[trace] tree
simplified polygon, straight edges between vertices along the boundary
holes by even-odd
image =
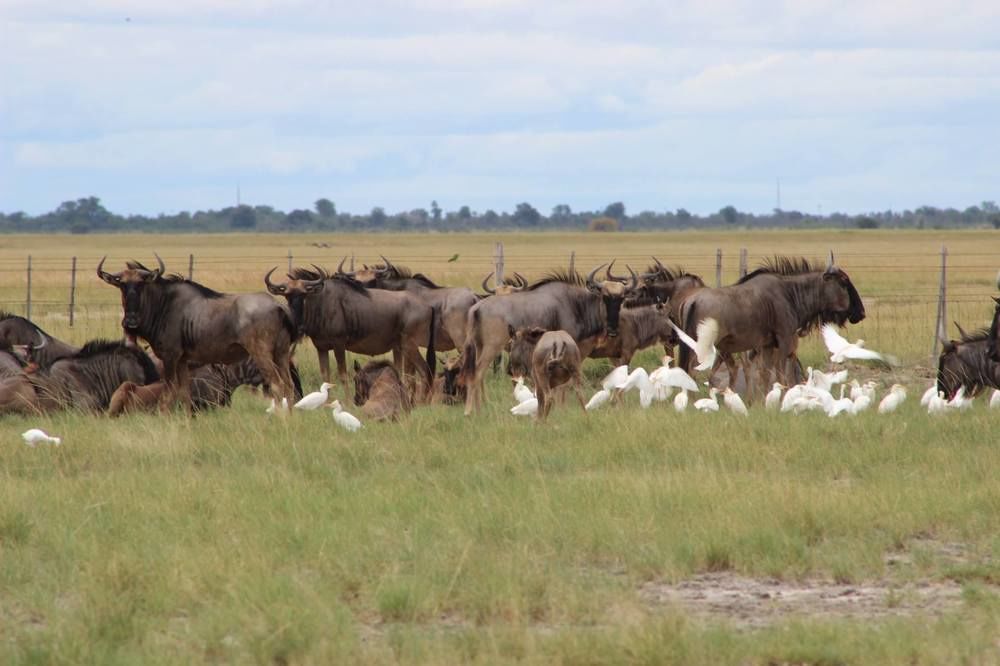
[[[483,222],[489,227],[495,226],[499,220],[499,217],[497,213],[491,209],[488,209],[483,213],[482,218]]]
[[[533,227],[537,226],[541,219],[541,214],[532,206],[526,202],[522,202],[517,205],[515,211],[512,216],[512,219],[517,226]]]
[[[734,224],[738,221],[739,214],[736,208],[730,204],[720,209],[719,213],[728,226]]]
[[[675,213],[677,218],[679,222],[683,224],[687,224],[691,220],[692,216],[690,212],[683,208],[678,208]]]
[[[330,218],[335,216],[337,212],[335,204],[327,198],[321,198],[316,200],[314,205],[317,214],[324,218]]]
[[[859,229],[875,229],[879,228],[879,222],[870,216],[860,216],[855,219],[855,226]]]
[[[440,222],[442,214],[442,210],[435,199],[431,203],[431,213],[433,218],[435,222]]]
[[[604,217],[609,217],[621,222],[625,219],[625,205],[621,202],[615,202],[606,206],[604,213]]]
[[[295,209],[288,213],[285,218],[285,225],[291,229],[299,229],[307,227],[311,225],[313,221],[311,212],[303,209]]]
[[[553,219],[563,221],[568,220],[572,215],[572,211],[569,205],[564,204],[560,204],[553,207],[550,217]]]
[[[462,220],[468,220],[472,218],[472,214],[470,209],[468,205],[463,205],[459,210],[457,214],[458,218]]]
[[[370,214],[370,222],[373,227],[380,228],[384,226],[387,218],[385,211],[382,207],[374,207]]]
[[[252,207],[244,204],[236,208],[230,219],[230,226],[235,229],[240,229],[242,230],[255,228],[257,223],[256,213]]]

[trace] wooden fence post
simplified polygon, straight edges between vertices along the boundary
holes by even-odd
[[[291,273],[292,269],[293,257],[291,249],[290,250],[289,248],[287,257],[288,265],[288,273]]]
[[[189,281],[193,279],[194,254],[189,254],[188,275],[188,279]]]
[[[747,250],[746,248],[741,248],[740,252],[739,269],[739,276],[741,279],[746,276],[748,271]]]
[[[722,252],[721,248],[718,248],[716,254],[716,287],[722,287]]]
[[[355,256],[353,252],[352,253],[350,257],[350,262],[349,271],[353,273],[355,270]]]
[[[495,245],[494,259],[495,267],[494,271],[495,285],[499,286],[503,284],[504,276],[504,251],[502,242],[497,242]]]
[[[947,331],[946,274],[947,248],[942,245],[941,252],[941,270],[939,288],[939,293],[937,313],[934,338],[932,349],[932,362],[938,355],[939,345],[946,339]]]
[[[575,272],[575,251],[571,251],[569,262],[569,274],[572,276]]]
[[[69,325],[71,328],[74,324],[75,296],[76,283],[77,261],[77,256],[72,257],[71,270],[71,282],[69,300]]]
[[[26,305],[26,317],[29,321],[32,316],[32,256],[28,254],[27,261],[27,282]]]

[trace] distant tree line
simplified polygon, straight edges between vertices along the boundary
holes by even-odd
[[[447,213],[433,200],[429,207],[391,213],[378,206],[366,214],[340,212],[330,199],[319,198],[311,208],[284,212],[265,205],[239,205],[221,209],[152,216],[116,214],[107,210],[98,198],[92,196],[62,203],[52,212],[34,216],[22,212],[0,213],[0,232],[18,233],[33,232],[105,233],[124,232],[217,232],[240,231],[277,232],[337,232],[548,230],[628,231],[735,228],[874,228],[947,229],[971,227],[991,227],[1000,229],[1000,209],[994,201],[986,201],[963,210],[925,206],[913,210],[872,212],[861,215],[834,213],[823,215],[775,209],[769,214],[744,213],[729,204],[712,215],[696,215],[682,208],[664,211],[645,210],[629,215],[623,202],[613,202],[601,210],[574,211],[568,204],[557,205],[546,216],[527,202],[518,203],[512,211],[472,211],[468,205]]]

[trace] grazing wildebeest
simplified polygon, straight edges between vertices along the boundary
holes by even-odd
[[[857,323],[866,318],[862,300],[847,274],[834,264],[832,254],[826,268],[818,268],[803,259],[776,257],[744,277],[736,284],[718,288],[703,288],[689,294],[680,306],[680,326],[694,338],[698,323],[710,317],[719,323],[719,334],[715,343],[721,361],[725,358],[732,378],[736,376],[731,354],[753,351],[771,355],[769,360],[766,355],[762,368],[777,368],[778,380],[791,386],[790,372],[796,358],[798,338],[826,323],[834,323],[842,327],[846,322]],[[690,372],[695,358],[688,348],[682,347],[679,356],[679,366]],[[761,377],[760,387],[766,383],[766,378]]]
[[[657,303],[653,305],[625,308],[620,313],[618,336],[605,338],[590,351],[589,358],[611,358],[614,365],[629,365],[636,352],[656,344],[663,344],[666,350],[672,345],[676,335],[670,324],[670,310],[669,303]]]
[[[411,401],[397,371],[389,360],[370,360],[363,368],[356,360],[354,363],[356,392],[354,402],[369,420],[396,420],[402,415],[409,413],[411,406]]]
[[[465,413],[470,414],[481,406],[484,376],[493,361],[510,339],[509,329],[538,327],[548,330],[564,330],[572,337],[585,357],[603,335],[618,336],[619,315],[623,302],[636,293],[637,275],[629,268],[631,280],[614,277],[608,265],[605,281],[597,282],[595,276],[605,263],[590,272],[586,279],[575,273],[555,272],[535,282],[522,291],[503,296],[492,296],[477,303],[469,312],[462,378],[468,389]]]
[[[286,308],[265,294],[223,294],[177,275],[166,275],[162,260],[157,256],[159,267],[153,271],[137,262],[128,262],[126,270],[113,274],[103,271],[104,258],[96,270],[100,278],[121,291],[124,312],[122,325],[127,337],[145,339],[163,364],[163,378],[167,386],[162,404],[164,408],[178,397],[188,411],[192,408],[190,389],[190,368],[213,363],[230,364],[249,357],[253,359],[277,401],[293,399],[293,382],[290,372],[291,346],[295,336],[295,327]]]
[[[443,363],[441,371],[435,379],[431,399],[431,404],[439,404],[454,405],[464,403],[466,392],[465,387],[458,381],[462,365],[461,355],[448,357]]]
[[[582,377],[581,373],[582,357],[576,343],[570,335],[564,331],[546,331],[540,328],[535,327],[528,329],[519,329],[514,332],[511,345],[511,361],[522,363],[528,361],[538,403],[537,419],[545,420],[552,408],[554,390],[565,385],[572,384],[581,406],[585,411],[585,402],[582,390]]]
[[[951,399],[960,387],[965,387],[965,396],[972,397],[978,395],[985,387],[1000,388],[1000,363],[991,358],[990,349],[992,341],[990,328],[967,333],[959,327],[960,340],[942,341],[943,345],[939,360],[937,378],[937,390],[944,393],[947,399]]]
[[[491,295],[505,295],[525,289],[528,285],[528,281],[519,272],[514,272],[513,277],[505,277],[501,284],[492,289],[488,285],[489,280],[495,273],[491,271],[483,280],[481,285],[487,296],[482,296],[479,298],[485,298]]]
[[[59,340],[50,335],[28,319],[5,312],[0,311],[0,345],[5,345],[13,348],[18,347],[31,352],[31,360],[40,367],[47,368],[56,360],[76,354],[79,348]]]
[[[265,383],[263,377],[253,360],[248,358],[233,364],[212,364],[196,368],[191,371],[191,394],[194,411],[200,411],[211,408],[230,406],[234,391],[241,386],[259,387]],[[164,382],[160,381],[151,384],[141,385],[131,382],[124,382],[112,396],[107,413],[110,416],[117,416],[127,412],[152,411],[157,405],[166,387]],[[297,369],[293,362],[291,369],[296,399],[301,398],[302,392]]]
[[[298,331],[309,336],[317,350],[322,378],[326,383],[330,381],[329,350],[333,349],[337,365],[338,379],[348,397],[346,351],[372,356],[392,352],[397,371],[403,371],[403,363],[417,371],[423,383],[425,393],[429,392],[433,379],[436,310],[408,291],[392,291],[368,288],[344,274],[330,274],[316,266],[313,270],[294,268],[284,283],[272,283],[270,279],[276,267],[266,274],[264,280],[269,292],[286,298]],[[419,345],[429,345],[426,361],[420,354]]]
[[[17,411],[27,413],[48,412],[71,408],[100,412],[108,408],[113,392],[124,382],[133,382],[141,385],[159,381],[159,376],[151,359],[143,352],[120,341],[93,340],[84,345],[76,354],[58,360],[49,367],[6,380],[0,392],[0,411]]]

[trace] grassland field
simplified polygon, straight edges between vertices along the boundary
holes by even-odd
[[[542,426],[509,415],[509,381],[492,376],[483,413],[466,419],[459,408],[424,407],[399,424],[370,424],[353,436],[335,429],[328,412],[300,414],[284,422],[266,418],[260,397],[239,392],[233,408],[200,415],[136,415],[113,421],[72,411],[35,418],[5,417],[0,427],[0,663],[408,663],[647,664],[790,663],[1000,663],[1000,456],[994,415],[980,402],[971,412],[929,418],[916,402],[929,379],[942,246],[948,246],[948,316],[971,328],[987,324],[992,311],[1000,238],[993,232],[734,232],[729,233],[440,235],[0,236],[0,308],[24,313],[27,255],[32,255],[32,317],[53,335],[78,343],[97,336],[118,337],[119,293],[97,280],[93,268],[104,253],[112,271],[130,257],[152,264],[155,249],[171,271],[185,272],[194,253],[194,279],[226,292],[261,290],[263,272],[275,265],[315,263],[333,268],[345,254],[370,263],[381,253],[442,283],[475,286],[492,267],[495,241],[504,243],[505,269],[533,276],[567,263],[571,250],[581,271],[617,256],[617,268],[646,266],[650,254],[714,280],[716,248],[723,252],[723,283],[736,279],[739,248],[747,248],[751,269],[762,256],[785,254],[823,259],[830,248],[864,298],[869,317],[845,334],[900,357],[903,367],[890,371],[851,366],[854,376],[907,384],[911,394],[898,413],[831,420],[817,413],[793,417],[752,409],[749,418],[640,409],[632,397],[625,406],[584,415],[567,402]],[[61,447],[26,448],[17,435],[30,426],[63,436]],[[296,353],[308,390],[320,383],[315,356],[308,342]],[[69,260],[78,260],[75,326],[68,323]],[[819,340],[807,339],[801,349],[804,364],[827,367]],[[585,374],[594,383],[610,365],[591,360]],[[654,368],[658,354],[650,349],[635,361]]]

